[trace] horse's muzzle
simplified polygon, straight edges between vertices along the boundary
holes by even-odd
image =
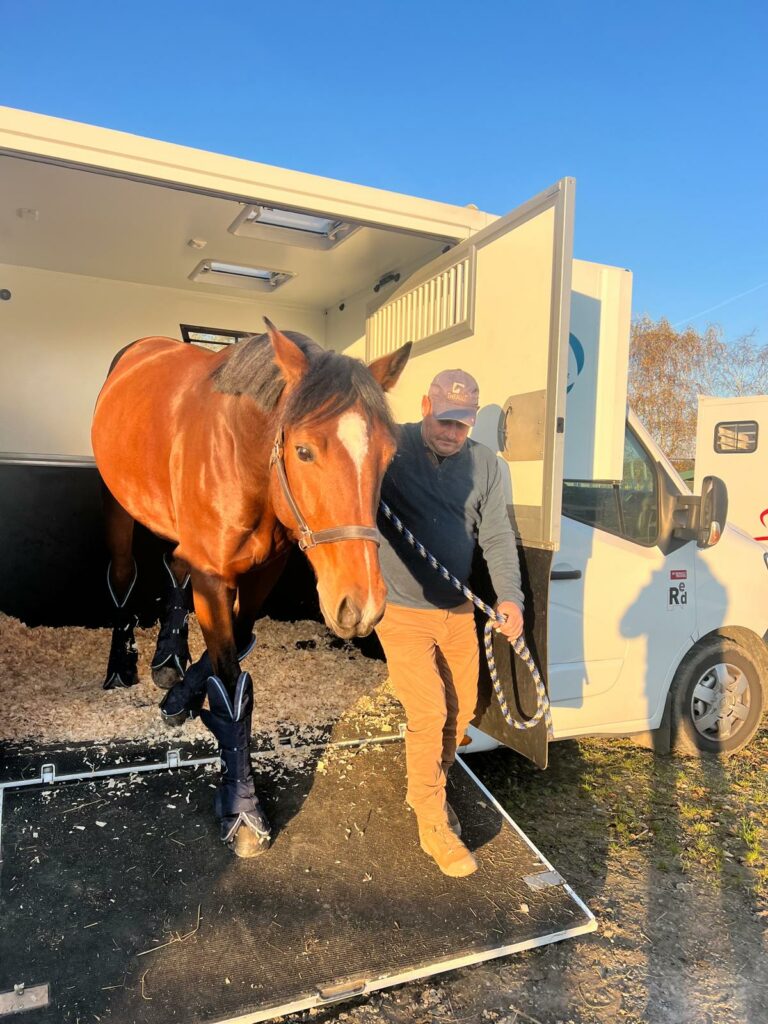
[[[365,608],[361,608],[348,596],[342,599],[334,615],[329,615],[321,604],[321,609],[327,625],[342,639],[350,639],[354,637],[363,637],[369,635],[382,617],[384,612],[384,604],[374,612],[367,603]]]

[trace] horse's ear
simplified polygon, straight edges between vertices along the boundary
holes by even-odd
[[[379,358],[367,367],[385,392],[391,390],[397,382],[409,357],[413,343],[409,341],[393,353]]]
[[[274,353],[274,362],[278,367],[288,387],[294,386],[304,375],[308,368],[308,362],[304,354],[298,346],[275,327],[271,321],[265,316],[264,320]]]

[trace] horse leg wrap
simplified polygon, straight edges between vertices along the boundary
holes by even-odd
[[[104,689],[123,688],[138,684],[138,653],[135,642],[134,630],[139,618],[127,609],[128,603],[137,578],[137,571],[134,562],[134,576],[123,599],[119,601],[112,587],[109,574],[109,565],[107,571],[107,583],[109,592],[116,609],[113,618],[113,626],[110,651],[105,680],[102,685]]]
[[[220,837],[228,845],[232,845],[240,828],[248,829],[255,841],[256,848],[253,853],[263,852],[270,845],[271,835],[269,824],[256,796],[250,761],[250,736],[253,701],[253,688],[249,673],[241,673],[231,697],[219,677],[212,675],[208,678],[206,686],[209,707],[200,711],[201,718],[219,742],[219,750],[223,763],[223,776],[215,797],[215,811],[220,821]]]
[[[163,559],[170,581],[169,593],[158,636],[156,648],[151,667],[154,682],[159,686],[166,689],[183,679],[191,659],[188,644],[188,621],[187,592],[189,575],[180,586],[167,561],[165,555]]]
[[[170,689],[160,704],[161,717],[168,725],[181,725],[190,714],[193,718],[199,714],[206,695],[206,683],[209,677],[213,675],[213,667],[207,650],[200,659],[188,668],[183,678]],[[252,649],[256,642],[255,634],[251,634],[250,638],[244,649],[238,653],[238,660],[242,660]]]
[[[161,717],[169,724],[178,725],[183,723],[189,715],[195,716],[199,713],[205,698],[206,682],[214,670],[207,650],[200,659],[189,667],[181,680],[170,688],[160,704]]]

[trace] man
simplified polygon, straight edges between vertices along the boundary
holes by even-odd
[[[454,760],[457,746],[474,714],[477,698],[479,655],[472,604],[410,546],[387,519],[380,515],[382,571],[389,590],[385,615],[377,627],[395,692],[406,712],[407,801],[416,814],[421,847],[447,876],[460,877],[475,872],[478,862],[461,840],[459,821],[446,800],[446,775]],[[468,438],[479,408],[479,388],[473,377],[461,370],[445,370],[435,377],[421,403],[422,421],[401,425],[397,452],[383,481],[381,496],[423,545],[463,583],[468,580],[477,543],[482,550],[505,622],[497,628],[512,640],[522,633],[523,597],[515,538],[511,527],[497,458],[490,449]]]

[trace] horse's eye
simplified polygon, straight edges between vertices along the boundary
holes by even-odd
[[[303,446],[298,445],[296,448],[297,455],[300,460],[304,462],[312,462],[314,457],[312,452],[307,448]]]

